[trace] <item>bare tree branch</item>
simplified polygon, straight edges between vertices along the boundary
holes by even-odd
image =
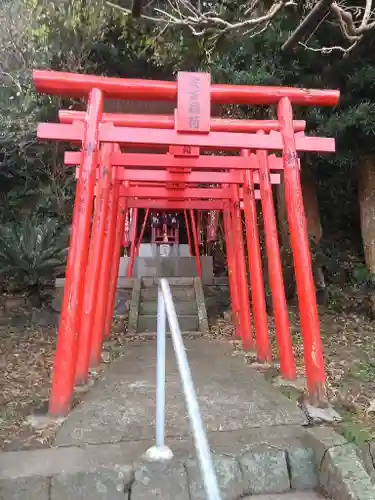
[[[344,54],[348,54],[358,43],[357,39],[356,41],[352,43],[353,44],[348,47],[338,46],[334,46],[324,47],[318,48],[312,47],[302,42],[299,42],[299,46],[300,45],[307,50],[314,52],[318,52],[327,55],[327,54],[331,54],[333,52],[340,52]]]
[[[342,33],[348,41],[353,42],[361,38],[366,31],[369,31],[375,28],[375,19],[371,23],[372,11],[372,0],[366,0],[366,5],[362,20],[357,26],[349,7],[342,7],[336,2],[333,3],[331,7],[331,11],[338,21]]]
[[[188,28],[194,36],[219,35],[230,31],[253,37],[267,30],[277,16],[283,13],[287,8],[303,4],[311,12],[292,35],[296,39],[286,45],[294,45],[298,44],[309,50],[318,51],[325,54],[335,51],[346,53],[350,52],[360,41],[365,33],[375,29],[375,21],[374,2],[370,0],[363,0],[363,6],[359,7],[350,3],[350,0],[329,1],[325,0],[307,0],[303,3],[296,0],[274,0],[268,8],[264,9],[264,3],[259,0],[249,0],[238,8],[235,14],[231,11],[230,12],[218,2],[203,2],[195,0],[153,0],[141,10],[139,17],[147,21],[164,26],[182,26]],[[340,29],[343,39],[343,46],[337,45],[330,47],[312,48],[307,46],[306,42],[302,43],[302,39],[313,34],[322,22],[332,22]],[[132,15],[132,9],[108,1],[107,5],[122,12],[128,16]],[[313,11],[319,14],[311,16]]]
[[[372,6],[372,0],[367,0],[366,3],[365,10],[362,21],[360,27],[360,28],[366,26],[367,22],[368,22],[371,16]]]
[[[240,30],[249,28],[251,26],[256,26],[261,29],[264,24],[269,23],[283,8],[297,4],[294,0],[278,0],[272,3],[271,7],[264,13],[257,16],[253,16],[260,2],[254,0],[251,4],[245,11],[248,16],[243,19],[237,19],[233,22],[221,17],[220,14],[211,9],[206,11],[200,5],[196,6],[191,2],[186,0],[167,0],[170,9],[155,7],[152,8],[154,14],[143,13],[141,17],[146,20],[162,24],[168,24],[176,26],[187,26],[195,36],[201,36],[209,32],[216,31],[220,34],[231,30]],[[119,10],[130,16],[131,10],[108,1],[106,5]]]

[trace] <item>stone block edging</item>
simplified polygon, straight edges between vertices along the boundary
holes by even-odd
[[[164,499],[199,500],[205,498],[201,476],[191,440],[181,441],[170,442],[173,450],[178,452],[170,463],[160,464],[146,462],[141,458],[147,447],[146,441],[127,442],[79,447],[67,447],[33,451],[0,453],[0,497],[9,500],[67,500],[74,499],[78,492],[80,500],[126,500],[130,490],[132,500],[147,499],[155,488],[162,491]],[[281,493],[292,491],[312,490],[318,486],[333,500],[375,500],[375,488],[357,454],[357,449],[329,427],[317,427],[302,431],[299,436],[251,443],[246,439],[240,451],[235,444],[235,450],[225,452],[216,441],[215,436],[211,436],[214,465],[218,476],[223,500],[233,500],[247,494]]]
[[[355,445],[348,443],[344,437],[335,432],[332,428],[323,426],[312,428],[307,430],[304,437],[305,443],[313,450],[318,476],[319,484],[322,490],[329,495],[332,500],[371,500],[375,499],[375,487],[372,483],[371,479],[360,459],[358,453],[359,451]]]
[[[375,483],[375,441],[368,441],[363,444],[358,450],[358,454],[366,470],[370,477],[374,485]]]
[[[196,299],[197,309],[198,313],[199,329],[202,333],[208,333],[209,329],[205,299],[201,280],[198,278],[194,278],[194,287]]]
[[[116,500],[129,498],[127,492],[131,491],[131,500],[149,499],[153,497],[152,493],[157,489],[164,500],[202,500],[206,498],[204,491],[201,474],[195,455],[192,439],[183,441],[177,440],[169,443],[176,454],[172,461],[164,464],[147,462],[141,457],[148,447],[146,442],[124,442],[116,444],[90,445],[82,447],[66,447],[32,451],[4,453],[0,454],[0,497],[9,500],[76,500]],[[247,494],[270,493],[283,493],[296,489],[301,490],[315,488],[317,479],[314,464],[302,448],[302,441],[295,440],[292,445],[282,441],[278,444],[254,443],[246,445],[232,453],[219,452],[213,445],[213,459],[219,482],[223,500],[234,500]]]
[[[141,285],[141,278],[133,278],[133,286],[131,299],[129,311],[128,328],[128,333],[133,334],[137,332],[140,301]]]

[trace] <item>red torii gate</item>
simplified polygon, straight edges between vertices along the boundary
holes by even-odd
[[[293,121],[292,104],[334,106],[339,100],[339,92],[275,87],[211,85],[209,74],[179,73],[177,82],[162,82],[147,80],[131,80],[35,70],[33,77],[37,91],[54,94],[89,98],[87,113],[79,113],[61,110],[59,116],[62,123],[38,125],[38,138],[59,140],[82,145],[82,153],[66,153],[65,163],[79,166],[79,171],[62,311],[52,384],[50,411],[53,415],[67,414],[70,407],[74,383],[87,381],[88,366],[99,364],[103,335],[108,335],[111,323],[126,209],[131,207],[215,210],[223,210],[231,297],[236,333],[242,338],[245,348],[256,347],[259,359],[265,361],[271,358],[269,341],[255,200],[260,197],[264,221],[269,271],[282,376],[295,378],[295,368],[279,251],[276,221],[271,188],[271,171],[283,174],[300,309],[308,388],[312,401],[318,402],[324,395],[325,380],[319,324],[300,181],[298,151],[334,152],[334,139],[304,136],[305,122]],[[102,114],[104,97],[110,98],[178,101],[175,116],[124,115]],[[277,104],[278,120],[260,121],[211,119],[210,102],[226,104]],[[255,344],[252,338],[251,320],[241,214],[241,207],[245,212],[247,246],[255,328]],[[136,146],[170,153],[123,153],[119,149]],[[204,151],[241,152],[241,157],[231,154],[223,156],[206,155]],[[92,229],[91,222],[94,195],[96,199]],[[282,159],[269,153],[282,150]],[[196,187],[214,183],[222,187]],[[259,182],[259,191],[253,187]]]

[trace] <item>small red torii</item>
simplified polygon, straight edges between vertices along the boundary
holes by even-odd
[[[126,213],[129,207],[166,210],[222,210],[227,253],[229,282],[236,335],[241,338],[245,349],[255,348],[260,362],[271,358],[257,217],[256,199],[260,199],[264,223],[267,257],[281,372],[284,377],[294,379],[296,373],[283,279],[271,183],[283,181],[284,186],[299,302],[308,389],[312,402],[319,402],[324,396],[325,377],[319,323],[300,180],[299,151],[334,152],[335,139],[305,136],[305,122],[293,121],[292,104],[306,106],[335,106],[340,96],[338,91],[274,87],[221,85],[211,84],[210,75],[202,73],[179,73],[176,82],[112,78],[35,70],[33,76],[36,89],[44,93],[88,98],[87,113],[59,110],[60,123],[38,124],[38,137],[81,145],[81,153],[66,152],[65,164],[79,166],[71,238],[49,409],[52,415],[65,415],[70,408],[74,384],[87,382],[88,368],[99,363],[103,338],[110,330]],[[176,101],[175,116],[121,115],[103,113],[104,98]],[[222,104],[277,105],[277,120],[264,121],[215,119],[211,117],[211,101]],[[255,335],[253,339],[241,210],[245,214],[247,248]],[[128,153],[125,149],[133,146],[151,149],[151,153]]]

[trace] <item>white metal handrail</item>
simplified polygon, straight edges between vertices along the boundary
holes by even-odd
[[[212,458],[200,411],[189,365],[169,284],[166,278],[162,278],[159,283],[158,292],[157,315],[157,362],[156,385],[156,444],[146,452],[147,459],[159,461],[172,459],[173,454],[169,447],[165,445],[165,398],[166,384],[165,380],[166,364],[166,319],[168,318],[174,350],[181,379],[187,407],[188,414],[194,437],[195,445],[203,478],[204,486],[208,500],[221,500],[217,479],[212,462]]]

